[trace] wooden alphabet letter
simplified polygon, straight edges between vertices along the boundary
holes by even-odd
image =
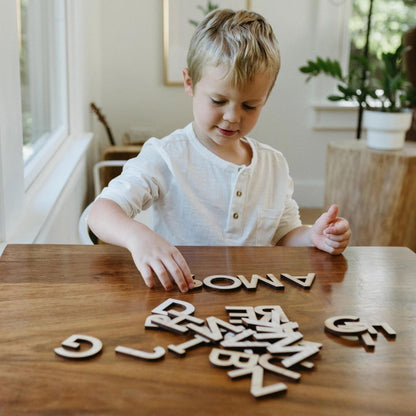
[[[245,329],[244,326],[236,326],[213,316],[206,318],[207,326],[199,326],[191,323],[186,326],[192,331],[211,341],[216,342],[221,341],[223,338],[220,328],[221,327],[225,329],[234,333],[240,333]]]
[[[380,323],[372,324],[371,326],[375,328],[379,328],[382,329],[384,334],[388,337],[393,338],[397,335],[393,328],[386,322],[382,322]]]
[[[285,274],[281,274],[281,277],[306,289],[309,289],[312,285],[313,282],[315,278],[315,273],[308,273],[307,276],[293,276],[289,274],[283,273]]]
[[[256,306],[255,309],[256,314],[261,315],[260,321],[265,321],[270,322],[274,324],[276,324],[277,323],[277,319],[273,319],[272,311],[273,313],[273,311],[277,312],[280,318],[280,322],[279,323],[284,323],[289,322],[288,318],[281,307],[282,306],[276,305],[265,305],[261,306]]]
[[[287,386],[283,383],[278,383],[267,386],[263,386],[263,378],[264,372],[263,368],[259,365],[251,368],[246,368],[229,371],[228,374],[230,378],[239,378],[244,376],[251,375],[251,385],[250,392],[254,397],[258,398],[282,392],[287,390]]]
[[[153,352],[151,353],[140,350],[130,348],[122,346],[117,346],[115,349],[116,352],[122,354],[130,356],[137,358],[148,360],[158,360],[164,357],[165,353],[165,349],[164,348],[159,346],[155,347]]]
[[[313,347],[299,347],[303,349],[302,350],[289,357],[282,360],[282,365],[287,368],[299,363],[300,362],[318,353],[319,353],[319,348]]]
[[[148,329],[156,329],[160,330],[161,328],[159,325],[160,322],[165,321],[170,321],[170,320],[169,316],[165,315],[151,315],[147,317],[145,321],[145,328]]]
[[[336,335],[359,335],[363,333],[368,331],[368,325],[358,322],[360,317],[352,316],[334,316],[336,317],[328,318],[325,322],[325,330]]]
[[[229,291],[237,289],[241,286],[241,281],[236,277],[224,275],[213,275],[206,277],[203,281],[204,285],[212,289],[227,291]],[[233,282],[229,285],[220,285],[212,283],[216,280],[223,281],[229,281]]]
[[[254,309],[252,306],[226,306],[225,308],[227,311],[230,317],[229,322],[233,324],[242,324],[242,322],[241,318],[245,317],[246,318],[253,319],[253,320],[257,319],[256,316]]]
[[[276,358],[273,355],[269,354],[262,354],[259,359],[259,363],[264,369],[285,377],[288,378],[293,381],[299,381],[301,377],[301,374],[276,365],[271,363],[271,361]]]
[[[193,280],[194,286],[191,290],[195,290],[200,289],[203,287],[203,282],[199,280],[195,279]]]
[[[65,358],[74,359],[86,359],[95,356],[101,352],[102,348],[102,342],[98,339],[92,336],[82,335],[77,334],[69,337],[64,341],[62,342],[62,346],[54,349],[56,354]],[[69,348],[73,350],[78,350],[80,347],[80,341],[86,342],[92,344],[91,348],[85,351],[70,351],[64,348],[63,347]]]
[[[256,354],[247,353],[243,352],[230,351],[217,348],[213,348],[210,353],[209,360],[211,364],[217,367],[231,367],[233,366],[239,368],[249,368],[253,367],[257,364],[259,356]]]
[[[169,298],[161,304],[152,310],[152,313],[157,314],[164,315],[168,315],[168,310],[172,309],[174,306],[178,306],[184,308],[181,310],[177,312],[179,312],[183,314],[187,314],[192,315],[195,311],[195,307],[191,304],[187,302],[180,300]]]
[[[168,350],[173,353],[174,353],[179,356],[185,356],[187,351],[188,350],[196,347],[201,345],[202,344],[208,344],[209,340],[197,335],[195,335],[195,337],[183,343],[177,345],[173,345],[173,344],[168,345]]]
[[[245,330],[240,333],[228,338],[225,340],[221,341],[221,345],[225,348],[236,349],[254,349],[259,350],[266,349],[270,344],[269,342],[261,341],[251,341],[246,339],[249,338],[256,332],[250,329]]]
[[[284,285],[272,274],[266,274],[266,278],[256,274],[253,274],[250,281],[243,275],[238,275],[238,277],[241,281],[246,289],[249,290],[256,290],[259,281],[263,282],[263,283],[276,289],[284,289]]]
[[[365,347],[372,349],[375,347],[375,342],[374,340],[368,332],[365,332],[360,335],[359,336],[361,340]]]
[[[277,354],[286,354],[296,353],[302,350],[305,347],[297,346],[291,346],[291,344],[301,340],[304,336],[299,332],[294,332],[292,333],[286,333],[285,337],[269,346],[267,349],[270,353]]]
[[[180,313],[174,310],[168,310],[168,314],[173,317],[172,319],[156,321],[157,325],[161,328],[178,334],[184,334],[188,332],[188,329],[186,325],[179,325],[179,323],[187,322],[191,322],[198,325],[202,325],[205,321],[203,319],[197,318],[191,315]],[[164,314],[158,316],[165,318]]]

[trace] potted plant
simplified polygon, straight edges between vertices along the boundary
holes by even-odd
[[[308,75],[307,81],[316,76],[323,74],[330,76],[338,81],[337,89],[339,93],[327,96],[330,101],[349,101],[356,102],[364,111],[364,125],[367,129],[367,142],[369,147],[384,149],[395,149],[403,147],[405,134],[410,125],[412,116],[411,108],[416,107],[416,89],[408,79],[404,62],[405,47],[401,45],[392,53],[383,53],[379,60],[368,62],[368,57],[352,55],[353,64],[349,73],[345,76],[338,61],[319,57],[315,61],[309,60],[306,65],[300,68],[301,72]]]
[[[370,59],[369,45],[373,11],[374,0],[370,0],[367,16],[367,26],[365,34],[365,44],[361,55],[351,54],[350,70],[348,76],[343,76],[339,62],[335,60],[318,58],[314,61],[308,61],[307,65],[300,68],[303,73],[308,74],[308,80],[312,77],[323,73],[336,78],[339,82],[337,95],[332,95],[327,98],[333,101],[355,101],[358,105],[357,140],[361,137],[362,118],[364,113],[364,122],[367,130],[368,146],[387,149],[399,148],[404,145],[404,133],[396,131],[398,125],[403,125],[403,131],[407,130],[411,122],[411,108],[416,107],[416,95],[414,78],[413,83],[409,82],[404,63],[404,52],[408,54],[407,64],[410,69],[411,58],[414,54],[414,50],[406,51],[404,46],[400,46],[394,53],[383,53],[378,59],[376,55]],[[390,135],[389,130],[380,130],[382,123],[388,123],[391,118],[394,126],[392,132],[391,143],[388,142]],[[408,6],[416,5],[416,0],[401,0]],[[374,123],[378,129],[375,133],[371,128]],[[375,117],[380,118],[375,123],[372,122]],[[407,44],[415,47],[413,43],[409,43],[407,38]]]

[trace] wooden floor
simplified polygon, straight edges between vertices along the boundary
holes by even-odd
[[[323,208],[300,208],[300,213],[301,219],[303,224],[313,224],[320,215],[324,212]]]

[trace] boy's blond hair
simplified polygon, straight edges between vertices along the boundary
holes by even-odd
[[[219,9],[212,12],[205,17],[197,27],[192,37],[187,57],[188,70],[194,87],[202,76],[203,68],[208,65],[218,66],[223,64],[228,70],[227,75],[236,87],[242,87],[258,73],[266,73],[271,75],[274,84],[280,68],[280,54],[277,40],[269,23],[260,14],[245,10],[235,11],[228,9]]]

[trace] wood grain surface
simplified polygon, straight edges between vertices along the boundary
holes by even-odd
[[[365,141],[347,140],[329,144],[327,151],[325,202],[326,207],[333,203],[337,203],[340,208],[340,215],[348,219],[352,230],[351,244],[363,246],[382,246],[387,245],[408,247],[416,251],[416,142],[406,142],[403,149],[395,151],[384,151],[367,148]]]
[[[416,271],[416,256],[410,249],[395,247],[349,247],[343,256],[334,257],[312,248],[179,247],[199,280],[211,275],[223,274],[231,276],[272,273],[278,277],[283,273],[299,276],[316,273],[316,279],[309,290],[281,279],[285,290],[276,290],[260,283],[256,291],[238,290],[229,293],[204,288],[182,295],[177,289],[166,293],[160,286],[152,290],[145,286],[127,251],[113,246],[8,245],[0,260],[0,415],[290,415],[416,415]],[[300,382],[291,382],[265,370],[264,383],[268,385],[284,381],[289,389],[275,397],[256,399],[250,395],[250,378],[230,380],[225,369],[213,367],[208,360],[212,346],[203,346],[190,351],[182,358],[168,351],[162,360],[150,362],[115,353],[118,345],[152,352],[154,347],[184,342],[192,336],[144,329],[145,318],[168,297],[194,304],[196,317],[214,316],[228,321],[226,306],[280,305],[290,320],[297,322],[305,340],[323,343],[322,351],[313,358],[314,370],[301,370]],[[364,321],[386,321],[397,333],[396,339],[388,339],[379,333],[371,353],[356,338],[344,339],[324,331],[324,320],[338,315],[356,315]],[[103,352],[90,360],[73,361],[55,355],[53,350],[72,334],[83,334],[98,338],[103,344]]]

